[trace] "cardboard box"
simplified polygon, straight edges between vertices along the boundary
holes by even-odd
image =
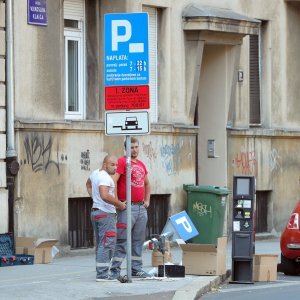
[[[217,245],[211,244],[181,244],[180,246],[183,252],[182,255],[182,263],[185,267],[185,274],[194,275],[222,275],[226,273],[226,257],[227,237],[220,237],[217,241]]]
[[[52,261],[52,248],[58,241],[55,239],[37,239],[29,237],[16,237],[16,254],[21,254],[34,255],[34,263],[37,264],[43,264],[48,263]]]
[[[277,279],[277,271],[278,255],[266,254],[255,254],[253,258],[253,269],[254,267],[253,274],[253,279],[254,281],[263,282],[276,281]]]
[[[172,262],[172,256],[171,252],[167,251],[164,254],[164,258],[163,255],[160,251],[156,250],[153,250],[152,253],[152,266],[154,267],[158,267],[158,266],[168,262]]]

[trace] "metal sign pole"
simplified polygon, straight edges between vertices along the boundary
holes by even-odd
[[[149,34],[148,13],[142,12],[136,13],[104,14],[104,59],[105,110],[112,110],[109,112],[105,112],[105,135],[126,135],[126,191],[127,213],[127,278],[128,282],[132,282],[131,265],[132,248],[131,247],[131,228],[132,224],[131,215],[131,139],[129,134],[135,135],[150,134],[149,111],[140,111],[139,109],[150,109],[149,84]],[[113,56],[127,56],[126,60],[130,62],[141,62],[141,65],[134,72],[129,64],[124,69],[124,64],[112,67],[111,60]],[[140,50],[136,51],[128,51],[130,45]],[[127,112],[117,112],[119,107]],[[129,23],[131,26],[124,26],[124,22]],[[125,90],[125,98],[120,96]],[[123,47],[118,47],[119,43],[123,44]],[[139,111],[131,111],[132,107]],[[124,27],[121,31],[118,27]],[[133,75],[137,78],[133,81]],[[143,107],[139,106],[143,102]],[[118,21],[116,24],[112,21]],[[113,23],[117,25],[113,27]],[[123,31],[125,27],[125,35]]]
[[[127,276],[128,282],[132,282],[131,265],[131,258],[132,254],[131,243],[131,139],[129,135],[126,135],[126,193],[127,215]]]

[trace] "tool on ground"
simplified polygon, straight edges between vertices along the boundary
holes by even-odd
[[[159,235],[153,235],[153,237],[150,241],[148,246],[150,250],[156,250],[162,253],[163,265],[163,269],[161,273],[162,276],[159,277],[164,277],[165,275],[165,263],[164,259],[165,259],[166,245],[166,240],[167,240],[174,234],[172,233],[167,232]]]

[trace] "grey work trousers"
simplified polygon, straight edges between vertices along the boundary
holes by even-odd
[[[131,234],[132,242],[131,240],[132,254],[131,261],[132,268],[132,272],[141,271],[143,265],[142,260],[142,256],[143,246],[145,239],[146,228],[148,217],[146,208],[142,205],[131,205]],[[120,274],[121,269],[121,265],[126,256],[127,240],[126,241],[127,233],[127,210],[124,210],[117,213],[117,242],[112,260],[111,272],[114,274]]]
[[[92,210],[91,215],[91,219],[96,239],[96,278],[105,278],[109,275],[108,272],[110,265],[112,256],[115,248],[116,242],[116,213],[108,213],[101,210]]]

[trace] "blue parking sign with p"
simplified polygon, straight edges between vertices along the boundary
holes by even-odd
[[[104,45],[105,85],[124,85],[147,84],[149,83],[149,61],[148,38],[148,13],[144,13],[139,13],[106,14],[104,17]]]
[[[183,211],[179,213],[170,217],[170,220],[173,226],[181,238],[185,241],[190,239],[198,235],[199,234],[187,213]]]

